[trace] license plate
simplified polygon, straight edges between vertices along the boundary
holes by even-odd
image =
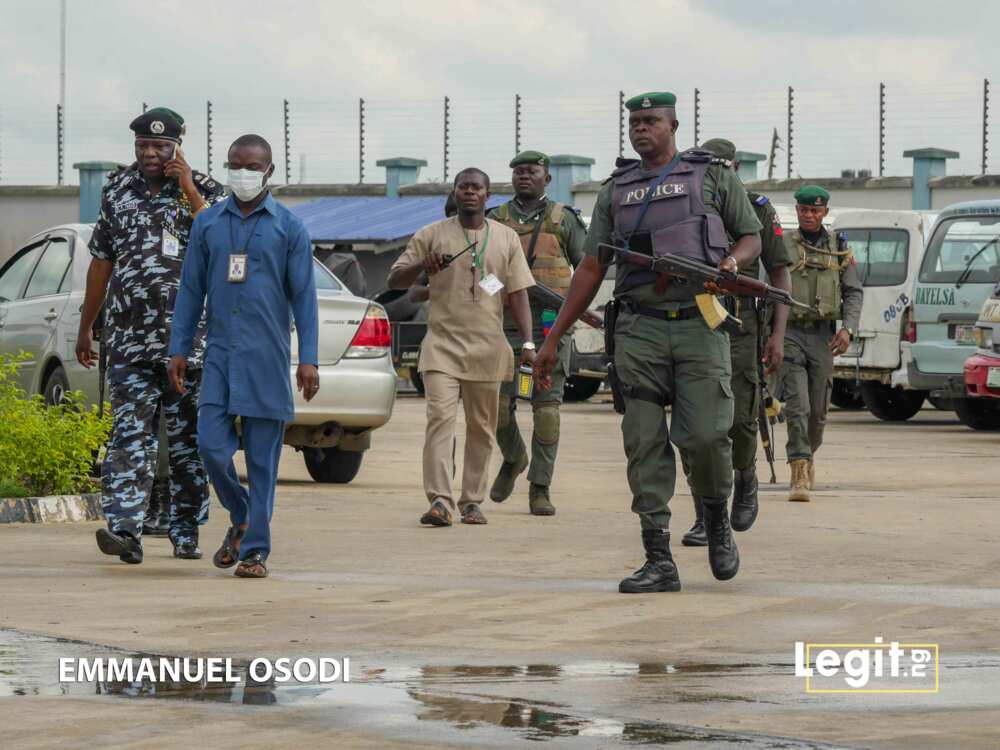
[[[963,345],[975,345],[974,332],[974,326],[970,325],[956,325],[954,336],[956,343]]]
[[[992,388],[1000,388],[1000,367],[992,367],[988,370],[986,382],[987,387]]]

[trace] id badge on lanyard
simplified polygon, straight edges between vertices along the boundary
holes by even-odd
[[[248,256],[246,251],[251,241],[257,226],[263,215],[263,211],[257,217],[252,226],[242,249],[238,250],[232,223],[232,217],[230,217],[230,231],[232,243],[232,249],[228,257],[228,268],[227,281],[231,283],[243,283],[247,280],[248,272]]]

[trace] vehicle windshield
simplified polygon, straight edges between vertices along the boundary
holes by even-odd
[[[865,287],[893,286],[903,284],[906,280],[908,263],[908,249],[909,235],[905,230],[893,229],[849,229],[839,230],[846,232],[849,246],[857,263],[857,275]]]
[[[960,279],[965,283],[995,283],[1000,281],[1000,215],[962,216],[943,219],[936,229],[923,259],[919,280],[928,283],[957,283]]]

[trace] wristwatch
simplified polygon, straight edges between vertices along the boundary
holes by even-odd
[[[850,339],[853,340],[855,337],[856,333],[854,329],[845,326],[844,329],[848,334]]]
[[[529,341],[522,344],[522,350],[526,349],[533,351],[537,349],[533,341]]]
[[[739,269],[739,265],[735,257],[731,255],[727,255],[723,260],[724,264],[727,261],[731,261],[731,273],[738,273]]]

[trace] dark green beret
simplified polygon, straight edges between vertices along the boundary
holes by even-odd
[[[634,111],[659,107],[674,107],[676,103],[676,97],[673,93],[667,92],[647,92],[628,99],[625,103],[626,108],[630,111]]]
[[[179,141],[181,136],[185,131],[183,117],[173,110],[162,107],[157,107],[148,110],[133,120],[129,126],[137,138],[154,138],[175,141]]]
[[[827,190],[819,186],[811,185],[806,185],[795,192],[794,197],[797,203],[802,205],[817,206],[827,206],[829,201],[830,195]]]
[[[550,157],[542,152],[533,150],[527,150],[519,153],[510,161],[509,166],[512,168],[519,165],[528,164],[536,164],[548,168],[550,164]]]
[[[719,158],[728,161],[735,161],[735,145],[730,140],[719,138],[715,138],[709,140],[702,144],[701,149],[710,152]]]

